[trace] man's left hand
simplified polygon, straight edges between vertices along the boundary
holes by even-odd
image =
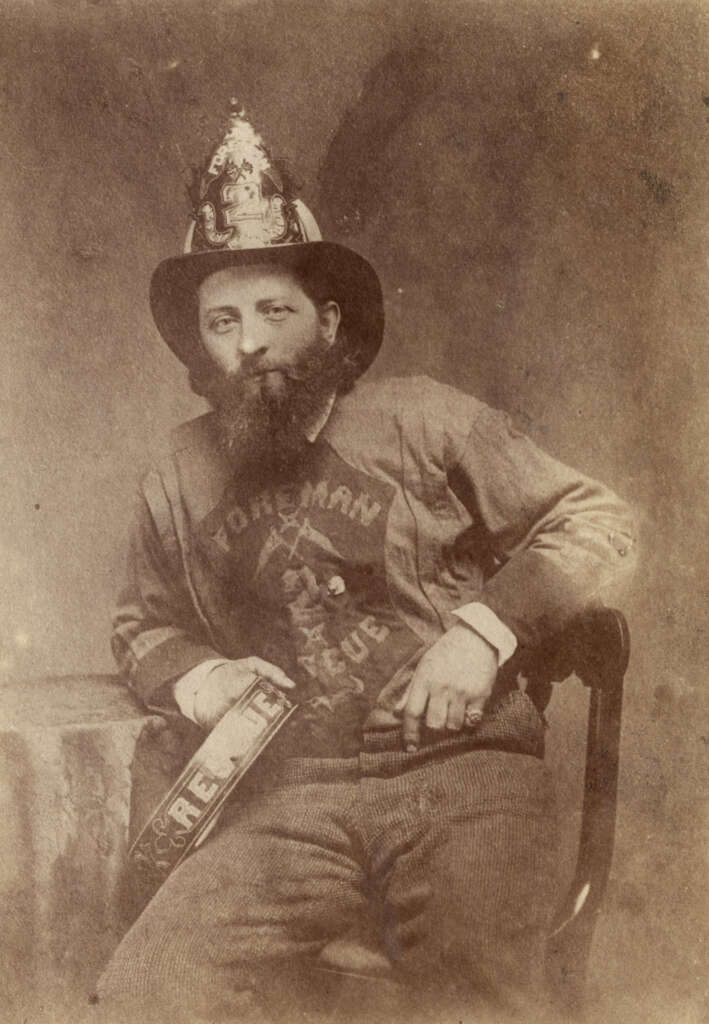
[[[496,649],[471,628],[461,623],[453,626],[434,643],[421,659],[413,676],[404,710],[403,739],[406,751],[413,751],[419,747],[421,726],[425,714],[425,724],[429,729],[458,731],[463,727],[466,711],[481,711],[492,690],[498,667],[498,654]]]

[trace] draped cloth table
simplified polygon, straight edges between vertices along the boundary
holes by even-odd
[[[147,715],[115,677],[94,675],[52,678],[0,686],[0,898],[3,920],[0,932],[0,989],[3,995],[2,1020],[50,1020],[61,1024],[84,1006],[100,969],[112,952],[125,929],[126,904],[122,894],[136,755],[143,741],[169,732],[160,717]]]

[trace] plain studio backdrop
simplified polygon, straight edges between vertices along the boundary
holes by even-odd
[[[709,134],[708,7],[697,2],[414,2],[98,0],[5,2],[0,35],[2,326],[1,663],[2,680],[40,686],[43,675],[113,671],[108,642],[110,609],[121,579],[128,517],[137,480],[171,427],[202,409],[151,322],[147,301],[148,276],[161,257],[179,252],[186,223],[188,171],[220,136],[230,96],[237,96],[276,154],[289,158],[328,235],[363,252],[381,272],[387,302],[388,336],[371,376],[428,372],[510,412],[518,425],[558,457],[609,483],[638,508],[642,524],[642,569],[625,606],[634,639],[624,723],[618,840],[613,874],[592,960],[591,992],[601,1020],[705,1022],[705,800],[703,771],[708,739],[704,699],[707,514],[707,140]],[[583,692],[572,683],[553,706],[550,742],[568,822],[567,860],[576,817]]]

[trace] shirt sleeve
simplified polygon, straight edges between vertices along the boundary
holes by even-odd
[[[559,462],[513,428],[507,415],[478,404],[468,436],[458,445],[449,478],[451,487],[469,511],[496,569],[487,578],[478,599],[509,629],[521,645],[534,645],[564,627],[571,619],[592,605],[612,602],[620,594],[635,561],[635,525],[629,507],[608,488]]]
[[[178,711],[172,688],[175,681],[203,661],[224,657],[215,648],[197,614],[179,565],[177,546],[170,534],[167,515],[159,526],[145,496],[142,492],[138,499],[128,552],[126,583],[120,595],[113,619],[112,649],[119,668],[138,697],[147,705]]]
[[[173,694],[176,702],[182,714],[197,724],[194,712],[195,698],[201,687],[214,670],[229,664],[228,659],[210,659],[197,665],[176,681],[173,687]]]
[[[502,667],[514,653],[517,647],[517,640],[514,634],[489,607],[479,602],[471,602],[461,607],[453,610],[453,614],[461,621],[470,627],[492,646],[496,649],[498,656],[498,667]]]

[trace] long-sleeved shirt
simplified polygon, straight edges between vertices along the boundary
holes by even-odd
[[[633,525],[627,506],[606,488],[556,461],[510,425],[509,418],[465,394],[421,376],[361,384],[337,401],[320,434],[292,473],[270,483],[236,474],[219,446],[215,416],[210,413],[177,429],[170,454],[142,483],[130,551],[128,581],[114,618],[113,650],[132,687],[147,704],[162,704],[173,683],[202,662],[257,654],[282,668],[297,682],[299,699],[351,690],[360,694],[379,721],[397,706],[423,651],[474,604],[488,608],[523,645],[533,645],[563,627],[578,612],[610,595],[634,562]]]

